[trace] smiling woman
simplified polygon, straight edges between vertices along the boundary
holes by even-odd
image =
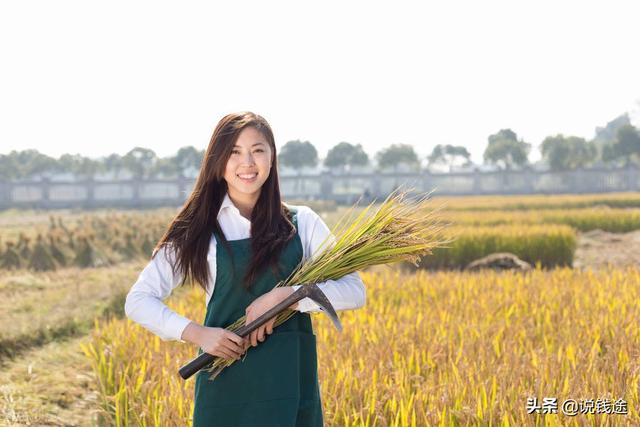
[[[272,162],[274,160],[272,150],[266,142],[263,134],[253,127],[247,127],[241,131],[234,146],[226,166],[224,178],[227,183],[229,196],[234,203],[239,209],[242,215],[250,219],[251,212],[259,197],[261,188],[269,176]]]
[[[163,338],[187,341],[199,346],[199,354],[206,352],[220,358],[238,360],[246,352],[243,361],[227,368],[212,382],[204,369],[196,375],[193,421],[195,427],[217,425],[251,426],[264,425],[299,426],[322,426],[323,418],[317,371],[316,340],[309,313],[321,308],[307,297],[289,308],[296,314],[275,328],[275,317],[243,339],[227,328],[245,314],[247,325],[293,293],[293,287],[275,287],[303,262],[311,257],[331,233],[320,217],[307,206],[290,206],[281,201],[277,168],[276,144],[270,126],[261,116],[248,112],[228,114],[218,124],[209,143],[197,181],[189,198],[157,245],[152,258],[127,296],[125,311],[128,317]],[[203,326],[170,310],[162,301],[175,287],[189,280],[205,289],[207,303]],[[317,284],[336,310],[356,309],[365,305],[365,289],[357,272]]]

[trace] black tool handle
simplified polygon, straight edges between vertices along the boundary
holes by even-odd
[[[266,312],[258,318],[249,324],[242,327],[234,333],[239,336],[244,338],[252,332],[267,322],[267,321],[281,312],[291,305],[307,296],[308,292],[307,286],[303,286],[278,304]],[[216,356],[210,354],[205,352],[201,354],[180,368],[179,373],[183,379],[187,379],[212,362]]]

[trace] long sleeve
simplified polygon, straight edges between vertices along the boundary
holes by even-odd
[[[318,286],[328,298],[335,310],[357,309],[365,305],[366,297],[366,291],[358,272],[353,272],[337,280],[331,280],[319,283]],[[309,208],[301,206],[298,211],[298,224],[305,260],[312,258],[316,255],[326,246],[332,246],[335,241],[335,237],[319,215]],[[321,311],[320,306],[307,297],[298,302],[298,311],[305,312],[314,312]],[[294,291],[303,285],[294,285]]]
[[[174,253],[165,246],[160,250],[156,254],[143,270],[127,295],[125,303],[125,312],[127,317],[160,337],[163,341],[175,340],[184,342],[181,338],[183,331],[191,321],[167,307],[163,302],[180,282],[181,278],[179,273],[173,274],[169,260],[173,262]]]

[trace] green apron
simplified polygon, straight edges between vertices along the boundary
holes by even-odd
[[[273,333],[265,336],[265,340],[254,347],[249,347],[244,358],[227,367],[212,381],[207,378],[212,374],[201,369],[196,376],[193,427],[222,427],[323,426],[323,419],[317,374],[316,338],[313,332],[310,314],[297,312],[290,319],[273,329]],[[231,256],[221,242],[216,245],[216,278],[214,293],[209,302],[205,318],[205,326],[226,328],[245,314],[245,308],[258,297],[272,289],[278,281],[286,278],[299,263],[303,255],[300,238],[297,233],[286,245],[280,257],[281,277],[276,277],[269,267],[260,275],[249,291],[245,291],[242,286],[242,279],[250,261],[251,238],[229,241]],[[293,211],[293,223],[297,228],[297,214]]]

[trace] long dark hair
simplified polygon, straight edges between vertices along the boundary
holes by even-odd
[[[229,245],[218,223],[217,216],[228,187],[224,177],[225,168],[234,146],[242,130],[248,127],[253,127],[265,137],[270,145],[273,157],[269,176],[261,188],[260,195],[251,215],[251,261],[243,280],[244,289],[249,289],[258,274],[269,265],[275,272],[278,268],[277,260],[286,243],[295,235],[296,231],[291,221],[291,214],[281,200],[277,170],[277,159],[275,142],[272,130],[268,123],[262,116],[249,112],[240,112],[227,115],[220,120],[214,131],[204,157],[196,183],[189,197],[154,249],[152,257],[164,246],[170,245],[175,254],[175,262],[172,266],[174,274],[178,271],[182,274],[182,285],[188,281],[192,283],[197,282],[206,292],[209,279],[209,269],[207,257],[211,236],[215,232],[216,238],[221,240],[228,250]]]

